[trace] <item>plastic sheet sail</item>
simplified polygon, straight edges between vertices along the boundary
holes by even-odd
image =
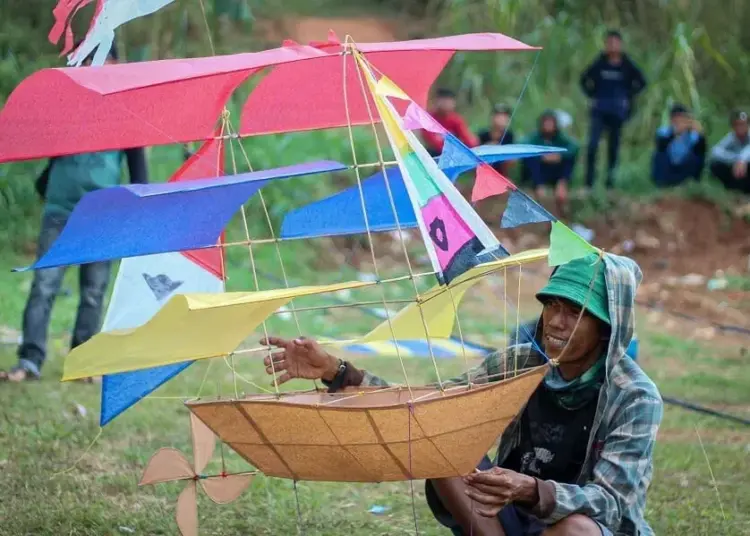
[[[292,44],[274,50],[223,57],[165,61],[91,68],[43,70],[30,76],[12,94],[0,114],[0,162],[189,141],[203,141],[201,148],[164,184],[119,186],[91,192],[77,205],[55,244],[29,268],[36,269],[122,259],[102,332],[71,351],[64,363],[63,381],[103,375],[100,425],[104,426],[197,361],[228,365],[235,385],[234,396],[206,397],[201,393],[185,402],[192,419],[194,462],[172,449],[155,454],[141,483],[192,479],[177,506],[181,532],[192,535],[197,526],[195,478],[210,497],[220,503],[235,498],[249,483],[249,473],[227,474],[222,455],[222,471],[212,476],[200,474],[214,451],[211,432],[256,468],[269,476],[298,480],[374,482],[456,476],[470,472],[528,400],[544,375],[547,366],[526,370],[510,363],[499,377],[443,382],[435,358],[443,350],[453,357],[478,358],[483,348],[467,341],[456,312],[469,288],[492,274],[504,275],[517,268],[520,302],[521,266],[546,259],[551,267],[588,254],[593,248],[491,167],[494,162],[562,151],[558,148],[513,145],[470,149],[441,127],[421,106],[435,77],[456,51],[527,50],[534,48],[499,34],[480,34],[391,43],[356,44],[329,36],[328,42],[309,47]],[[301,331],[295,303],[304,299],[319,300],[307,312],[325,310],[324,297],[374,291],[380,299],[344,305],[351,308],[380,303],[387,316],[366,335],[349,340],[321,339],[334,353],[386,347],[398,357],[403,375],[394,386],[350,388],[331,394],[321,389],[290,392],[272,391],[243,395],[237,388],[237,359],[269,354],[270,347],[243,348],[243,343],[284,307],[292,313],[299,335],[322,336]],[[297,286],[281,252],[285,241],[346,234],[365,235],[369,244],[375,280]],[[352,162],[312,161],[239,174],[236,155],[253,169],[241,138],[248,136],[346,126],[351,142]],[[476,170],[472,201],[508,193],[501,228],[550,222],[550,248],[509,254],[453,184],[459,173]],[[354,175],[354,186],[288,213],[277,236],[261,191],[271,182],[333,172]],[[386,231],[399,234],[408,275],[387,277],[379,270],[372,234]],[[226,252],[229,247],[247,248],[254,290],[226,291]],[[234,130],[225,106],[231,92],[242,81],[266,66],[273,69],[250,94],[238,131]],[[283,288],[261,290],[254,251],[257,246],[276,249]],[[432,359],[437,382],[418,386],[409,380],[403,360],[419,350]],[[404,237],[406,229],[418,229],[432,269],[415,274]],[[358,162],[352,127],[371,128],[379,161]],[[439,158],[432,158],[416,138],[420,129],[442,134],[445,148]],[[227,241],[224,231],[238,210],[242,217],[244,240]],[[252,239],[248,225],[251,217],[266,219],[270,238]],[[400,283],[413,287],[413,300],[388,298],[385,288]],[[245,203],[258,200],[263,210],[248,214]],[[87,128],[62,128],[71,116]],[[427,277],[437,280],[426,292],[417,285]],[[231,155],[232,175],[224,174],[225,156]],[[388,311],[396,302],[404,306],[394,315]],[[376,172],[370,178],[360,176],[367,168]],[[51,80],[60,91],[49,92]]]

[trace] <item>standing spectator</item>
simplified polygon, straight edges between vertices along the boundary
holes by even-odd
[[[607,33],[604,52],[581,74],[580,82],[583,91],[591,100],[591,120],[587,160],[586,183],[589,188],[594,186],[597,154],[600,139],[605,130],[608,134],[608,169],[606,183],[608,188],[612,188],[619,150],[621,130],[624,124],[631,116],[634,98],[645,88],[646,82],[640,70],[622,50],[622,38],[619,32],[612,30]]]
[[[480,145],[499,145],[512,144],[514,139],[513,131],[509,129],[511,110],[507,105],[502,104],[498,104],[494,106],[489,128],[481,131],[478,136]],[[502,161],[494,164],[493,167],[506,177],[515,161]]]
[[[147,183],[147,172],[144,151],[140,147],[123,151],[118,150],[71,155],[52,158],[36,183],[37,190],[45,201],[37,252],[38,257],[42,256],[56,240],[76,204],[87,192],[120,184],[123,159],[127,160],[131,183]],[[23,316],[22,342],[18,350],[18,364],[8,372],[0,371],[0,380],[19,382],[30,379],[38,379],[47,353],[47,337],[52,305],[60,289],[66,267],[35,270],[30,292]],[[100,328],[104,297],[109,282],[110,262],[98,262],[80,265],[80,300],[71,343],[73,348],[85,342],[95,334]],[[114,63],[117,58],[117,52],[113,45],[106,63]],[[91,56],[84,63],[90,64]]]
[[[706,142],[700,123],[693,119],[689,111],[684,105],[675,104],[670,111],[670,124],[659,128],[656,133],[655,150],[652,161],[652,177],[656,185],[660,187],[676,186],[691,178],[699,180],[705,164]]]
[[[528,144],[560,147],[565,148],[567,152],[547,154],[537,158],[524,159],[528,174],[534,186],[536,198],[546,197],[547,187],[553,187],[558,209],[563,217],[567,212],[567,206],[569,185],[578,151],[578,145],[559,128],[557,114],[551,110],[547,110],[540,116],[538,130],[525,140]]]
[[[434,108],[430,112],[437,122],[449,132],[455,136],[463,143],[469,147],[474,147],[478,145],[478,140],[469,128],[461,115],[456,112],[456,96],[451,90],[443,88],[439,88],[436,93],[434,103]],[[442,153],[443,143],[443,136],[427,131],[423,131],[423,138],[429,153],[433,156],[438,156]]]
[[[746,193],[750,193],[750,175],[748,171],[748,164],[750,160],[750,136],[748,132],[748,114],[740,109],[731,113],[730,119],[732,130],[717,145],[712,148],[710,155],[710,169],[713,175],[724,184],[727,189],[733,189]]]

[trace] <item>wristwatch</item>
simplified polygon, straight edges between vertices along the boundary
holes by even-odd
[[[328,386],[328,393],[334,393],[341,389],[343,385],[347,370],[348,366],[347,362],[339,358],[339,362],[336,374],[335,375],[331,382],[323,381],[324,385]]]

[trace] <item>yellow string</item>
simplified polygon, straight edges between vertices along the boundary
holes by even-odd
[[[256,291],[260,291],[260,287],[252,245],[250,242],[250,236],[245,207],[243,204],[240,212],[242,217],[243,227],[248,244],[247,243],[250,265]],[[273,357],[270,346],[267,348],[267,355],[269,358],[272,374],[273,384],[276,395],[280,397],[280,393]],[[237,173],[237,166],[236,157],[233,144],[230,142],[230,150],[233,169],[235,174]],[[269,339],[269,334],[265,318],[261,324],[265,338]]]
[[[726,522],[726,517],[723,505],[714,474],[706,451],[701,438],[697,425],[694,425],[695,431],[697,436],[708,467],[711,480],[713,486],[716,494],[723,520]]]
[[[275,234],[270,214],[261,189],[257,192],[264,214],[269,231],[271,235],[271,240],[275,247],[285,288],[290,288],[290,285],[278,240]],[[300,324],[294,299],[288,303],[297,331],[299,338],[304,335]],[[253,170],[249,157],[242,142],[238,140],[238,144],[248,169]],[[317,380],[313,380],[313,385],[317,391],[318,385]]]
[[[503,291],[504,295],[503,304],[504,330],[505,336],[509,339],[508,327],[507,302],[507,287],[508,283],[507,272],[507,267],[504,267],[503,272]],[[504,377],[507,377],[507,369],[508,353],[510,348],[510,344],[506,344],[506,353],[503,360],[503,365],[504,369],[503,373]]]
[[[200,5],[204,22],[206,27],[206,32],[210,47],[212,55],[216,55],[210,27],[206,13],[206,11],[203,0],[199,0]]]
[[[71,471],[76,468],[77,464],[88,454],[91,449],[101,436],[103,432],[103,428],[99,427],[98,433],[92,441],[76,461],[68,468],[60,472],[52,473],[51,478],[65,474]]]

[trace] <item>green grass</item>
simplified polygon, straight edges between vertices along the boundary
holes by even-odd
[[[236,385],[223,361],[198,363],[109,424],[91,450],[85,451],[98,432],[99,386],[59,382],[69,329],[77,302],[73,269],[65,283],[74,292],[58,300],[52,323],[52,354],[40,383],[0,386],[1,423],[0,460],[4,497],[0,504],[0,534],[128,534],[175,534],[174,505],[182,484],[167,484],[138,488],[137,482],[150,456],[162,446],[174,446],[189,455],[188,414],[180,400],[157,397],[195,397],[210,367],[202,395],[257,392],[257,388],[240,380]],[[649,497],[647,516],[658,534],[742,534],[750,530],[750,490],[745,471],[750,431],[730,423],[668,406],[655,456],[656,469]],[[734,413],[750,417],[750,393],[746,390],[750,375],[734,349],[701,345],[661,333],[646,325],[640,327],[644,367],[667,395],[722,407],[731,405]],[[409,483],[343,484],[302,482],[297,487],[303,534],[383,534],[406,533],[414,529]],[[292,482],[259,476],[237,502],[219,507],[203,497],[198,500],[202,534],[294,534],[297,530],[297,504]],[[17,254],[0,260],[1,325],[18,328],[31,274],[9,274],[9,267],[27,264],[31,259]],[[332,312],[299,316],[303,331],[309,334],[346,337],[363,333],[379,321],[351,310],[343,315]],[[501,321],[480,313],[490,300],[485,290],[469,294],[461,321],[468,339],[491,338],[500,328]],[[422,482],[415,482],[415,501],[420,534],[446,534],[431,517],[424,501]],[[245,380],[269,389],[269,380],[254,357],[243,357],[236,362]],[[310,283],[355,276],[353,269],[340,274],[317,274],[300,262],[293,265],[297,282]],[[361,359],[360,364],[377,373],[397,380],[402,376],[397,359]],[[250,267],[246,255],[230,255],[230,288],[246,288],[247,281],[238,277]],[[434,381],[436,372],[428,360],[407,360],[407,372],[411,380]],[[440,375],[446,379],[464,369],[463,360],[440,360]],[[270,331],[293,335],[296,329],[291,321],[273,317],[269,322]],[[271,247],[257,254],[258,265],[272,271],[277,253]],[[223,452],[229,470],[243,470],[248,466],[226,447]],[[14,363],[14,346],[0,347],[0,367]],[[723,520],[706,458],[710,461],[727,520]],[[375,504],[391,508],[385,515],[373,515],[366,511]],[[220,469],[219,449],[208,471]],[[290,245],[292,253],[305,258],[302,246]],[[288,389],[308,387],[310,382],[292,382]],[[87,409],[86,417],[75,414],[76,403]],[[705,454],[698,441],[697,428],[704,443]],[[403,287],[394,294],[409,293]],[[309,303],[321,304],[323,297]],[[230,235],[240,230],[233,225]]]

